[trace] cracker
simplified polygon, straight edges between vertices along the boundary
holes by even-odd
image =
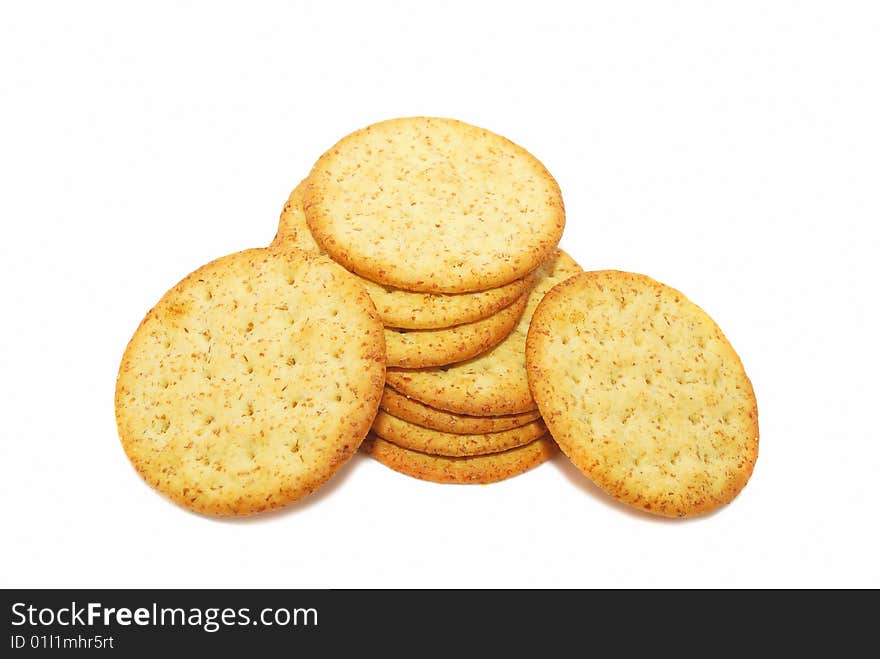
[[[390,328],[385,329],[388,365],[397,367],[418,368],[444,365],[463,361],[484,352],[500,342],[511,332],[525,309],[528,295],[524,294],[512,304],[493,315],[481,320],[448,328],[421,330],[405,330]]]
[[[432,455],[402,448],[371,433],[362,445],[362,451],[393,470],[418,479],[440,483],[459,484],[485,484],[501,481],[523,473],[548,460],[558,450],[554,441],[547,435],[525,445],[502,452],[488,455],[468,457],[452,457]]]
[[[586,272],[554,288],[545,298],[534,315],[527,343],[528,373],[534,396],[553,436],[576,466],[608,494],[639,509],[666,516],[686,516],[708,512],[731,501],[749,480],[758,454],[757,406],[752,386],[737,354],[712,318],[678,291],[642,275],[613,271]]]
[[[371,425],[384,386],[384,330],[371,302],[355,278],[327,258],[291,249],[251,249],[217,259],[193,272],[167,292],[141,323],[124,352],[118,376],[115,401],[117,422],[122,445],[134,467],[149,484],[180,505],[202,513],[227,515],[252,513],[282,506],[305,496],[328,479],[355,452]]]
[[[272,248],[283,246],[295,248],[314,254],[325,254],[313,237],[306,222],[303,210],[303,192],[307,181],[303,180],[291,192],[283,208],[279,221],[277,232],[270,246]]]
[[[424,427],[451,433],[468,434],[493,433],[520,427],[538,418],[540,414],[537,410],[513,415],[479,417],[475,416],[461,415],[434,408],[406,396],[386,386],[380,404],[380,408],[399,418]]]
[[[507,307],[528,291],[532,282],[531,274],[502,286],[479,292],[458,294],[439,294],[413,292],[382,285],[363,278],[359,278],[372,299],[386,327],[406,329],[425,329],[446,328],[487,318]],[[278,230],[272,243],[272,247],[285,244],[315,253],[324,253],[309,231],[302,206],[302,195],[305,182],[301,182],[291,193],[280,217]]]
[[[304,197],[304,211],[313,236],[332,258],[367,279],[407,290],[438,293],[463,293],[501,286],[530,273],[551,254],[562,234],[566,216],[558,183],[534,156],[501,136],[456,120],[422,117],[392,119],[366,127],[342,139],[319,159],[309,175]]]
[[[372,431],[378,436],[405,448],[425,453],[448,456],[470,456],[494,453],[521,446],[547,433],[547,429],[541,420],[536,420],[517,428],[493,433],[471,434],[447,433],[423,427],[398,418],[380,409],[372,426]]]
[[[478,292],[457,294],[427,293],[418,293],[385,286],[362,279],[365,287],[373,300],[382,319],[386,326],[407,329],[434,329],[475,322],[494,314],[509,306],[528,292],[532,284],[532,276],[528,275],[502,286]]]
[[[398,391],[431,406],[459,414],[479,416],[522,413],[538,408],[529,391],[525,362],[525,343],[531,316],[544,294],[556,284],[582,271],[573,259],[561,250],[556,250],[555,254],[536,271],[536,282],[529,296],[526,308],[513,332],[494,348],[473,359],[446,367],[415,370],[389,369],[387,373],[387,383]]]

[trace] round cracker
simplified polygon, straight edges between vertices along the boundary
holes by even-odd
[[[380,408],[399,418],[424,427],[449,433],[468,434],[495,433],[520,427],[540,417],[540,413],[536,410],[515,415],[489,416],[482,417],[461,415],[434,408],[402,394],[387,386],[380,402]]]
[[[487,318],[509,306],[528,291],[532,282],[531,274],[499,287],[472,293],[452,294],[411,292],[379,284],[359,277],[375,305],[384,324],[388,327],[406,329],[427,329],[446,328]],[[278,230],[271,246],[288,245],[314,253],[324,253],[311,234],[303,211],[302,198],[305,181],[302,181],[291,193],[281,214]]]
[[[463,361],[482,353],[501,342],[512,330],[521,316],[526,306],[528,295],[524,294],[512,304],[493,315],[478,321],[444,329],[408,330],[385,328],[388,366],[411,368],[419,368],[445,365]]]
[[[405,448],[425,453],[448,456],[469,456],[490,454],[521,446],[547,433],[547,428],[541,420],[536,420],[517,428],[493,433],[471,434],[447,433],[423,427],[398,418],[380,409],[372,425],[372,431],[378,436]]]
[[[355,278],[327,258],[293,250],[251,249],[217,259],[193,272],[165,294],[140,324],[124,353],[118,375],[115,402],[121,444],[135,468],[149,484],[180,505],[202,513],[227,515],[252,513],[282,506],[305,496],[328,479],[354,453],[370,427],[382,393],[384,373],[384,341],[382,325],[369,298]]]
[[[402,448],[370,433],[361,448],[364,452],[391,469],[412,477],[437,483],[458,484],[485,484],[501,481],[523,473],[548,460],[558,450],[555,442],[547,435],[520,447],[488,455],[465,457],[453,457],[433,455]]]
[[[551,254],[561,236],[566,218],[559,186],[543,165],[532,154],[497,134],[453,119],[410,117],[389,120],[366,127],[343,138],[317,161],[309,176],[304,198],[304,211],[313,236],[332,258],[367,279],[407,290],[437,293],[463,293],[501,286],[530,273]]]
[[[712,318],[678,291],[642,275],[615,271],[586,272],[554,288],[544,299],[534,316],[527,344],[528,373],[534,396],[550,431],[568,457],[599,487],[627,504],[664,516],[685,516],[708,512],[731,501],[749,480],[758,454],[757,406],[752,386],[737,354]]]
[[[386,382],[395,389],[428,405],[459,414],[482,416],[497,414],[516,414],[534,410],[537,406],[529,390],[525,361],[525,343],[531,316],[542,298],[553,286],[582,271],[572,258],[561,250],[556,250],[553,256],[540,266],[535,275],[535,285],[530,293],[526,308],[514,330],[497,346],[475,358],[445,367],[414,370],[388,369]]]

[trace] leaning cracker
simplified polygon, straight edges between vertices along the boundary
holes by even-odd
[[[494,348],[473,359],[446,367],[415,370],[389,369],[387,373],[387,383],[398,391],[434,407],[460,414],[479,416],[522,413],[538,408],[529,391],[525,362],[525,343],[531,316],[544,294],[558,283],[582,271],[572,258],[561,250],[557,250],[536,272],[536,282],[529,296],[526,308],[513,332]]]
[[[409,368],[419,368],[444,365],[463,361],[484,352],[500,342],[511,332],[525,309],[528,295],[524,294],[512,304],[493,315],[477,321],[448,328],[421,330],[404,330],[389,328],[385,329],[388,365]]]
[[[468,434],[493,433],[520,427],[539,418],[540,413],[536,410],[519,414],[498,416],[488,416],[484,417],[461,415],[434,408],[401,394],[390,387],[386,386],[380,404],[380,408],[399,418],[424,427],[449,433]]]
[[[371,433],[361,446],[363,451],[386,466],[401,473],[418,479],[440,483],[459,484],[485,484],[501,481],[523,473],[548,460],[558,450],[554,441],[547,435],[520,447],[489,455],[466,457],[450,457],[427,454],[402,448]]]
[[[115,402],[118,427],[123,447],[135,468],[149,484],[180,505],[202,513],[230,515],[252,513],[282,506],[305,496],[329,478],[356,450],[370,427],[384,387],[384,330],[371,302],[355,278],[327,258],[291,249],[251,249],[217,259],[193,272],[163,296],[138,327],[123,356],[117,382]]]
[[[749,480],[758,454],[757,407],[753,389],[736,352],[710,317],[678,291],[642,275],[615,271],[584,272],[551,290],[534,315],[527,343],[528,373],[532,391],[547,424],[563,451],[589,478],[615,498],[646,511],[667,516],[685,516],[708,512],[731,501]]]
[[[446,328],[465,323],[470,323],[489,317],[513,303],[529,290],[532,281],[531,274],[502,286],[473,293],[451,294],[418,293],[381,285],[364,278],[358,278],[372,299],[386,327],[408,329],[425,329]],[[309,230],[303,210],[303,198],[304,180],[291,193],[280,217],[278,230],[271,246],[286,244],[314,253],[323,253]]]
[[[447,456],[469,456],[490,454],[521,446],[547,433],[547,428],[541,420],[536,420],[518,428],[492,433],[466,434],[447,433],[423,427],[406,421],[380,410],[377,415],[372,426],[372,431],[378,436],[405,448],[425,453]]]
[[[463,293],[501,286],[530,273],[551,254],[562,234],[565,215],[559,186],[543,165],[530,153],[501,136],[462,122],[443,118],[413,117],[389,120],[366,127],[343,138],[317,161],[309,176],[304,196],[304,211],[313,236],[332,258],[367,279],[407,290],[440,293]]]

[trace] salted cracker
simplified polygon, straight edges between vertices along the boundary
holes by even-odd
[[[329,149],[312,168],[304,193],[304,211],[313,237],[333,259],[367,279],[406,290],[439,293],[463,293],[499,287],[529,274],[552,253],[562,234],[566,218],[559,186],[544,166],[525,149],[492,132],[456,120],[426,117],[408,117],[379,122],[350,134]]]
[[[383,327],[370,300],[355,278],[329,259],[293,249],[251,249],[217,259],[193,272],[167,292],[145,317],[124,352],[118,375],[115,400],[118,429],[124,450],[137,471],[152,486],[178,504],[198,512],[223,515],[256,513],[296,501],[324,483],[357,449],[372,423],[383,388],[385,364]]]
[[[563,451],[582,472],[612,496],[628,504],[659,515],[680,517],[708,512],[731,501],[747,483],[758,455],[758,414],[754,391],[736,352],[710,316],[680,292],[643,275],[616,271],[585,272],[550,290],[534,314],[527,342],[528,379],[544,420]]]

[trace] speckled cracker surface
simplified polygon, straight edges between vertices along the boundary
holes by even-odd
[[[497,346],[477,357],[448,367],[413,370],[388,369],[387,382],[396,390],[434,407],[460,414],[478,416],[504,414],[517,414],[537,408],[528,386],[525,359],[525,342],[532,314],[545,293],[558,283],[581,272],[581,268],[563,250],[558,250],[536,271],[534,287],[530,293],[526,308],[513,332]]]
[[[519,414],[481,417],[457,414],[431,407],[397,392],[386,385],[380,404],[380,408],[399,418],[421,426],[444,432],[463,434],[493,433],[520,427],[539,418],[540,413],[536,410]]]
[[[524,294],[511,305],[488,317],[477,321],[448,328],[420,330],[405,330],[385,328],[385,338],[387,349],[387,362],[389,366],[416,368],[445,365],[466,360],[484,352],[504,339],[516,325],[526,306],[528,295]]]
[[[487,318],[512,304],[528,291],[532,282],[531,274],[502,286],[479,292],[458,294],[420,293],[403,290],[379,284],[363,278],[358,278],[371,297],[386,327],[406,329],[425,329],[446,328]],[[281,214],[277,233],[272,243],[273,247],[284,245],[295,247],[313,253],[324,253],[311,234],[302,208],[303,182],[294,189],[288,199]]]
[[[527,343],[528,374],[534,395],[546,423],[562,450],[591,480],[620,501],[653,513],[669,516],[684,516],[708,512],[731,501],[749,480],[758,454],[757,407],[753,389],[736,352],[709,316],[679,292],[642,275],[615,271],[586,272],[554,288],[544,299],[534,315]]]
[[[555,442],[547,436],[538,439],[523,446],[490,455],[467,457],[452,457],[433,455],[405,449],[378,437],[371,433],[362,445],[362,451],[393,470],[418,479],[440,483],[455,484],[484,484],[501,481],[523,473],[541,464],[553,456],[557,449]]]
[[[420,426],[398,418],[380,409],[373,423],[372,430],[375,434],[404,448],[427,453],[448,456],[470,456],[494,453],[521,446],[547,433],[547,428],[541,420],[535,420],[520,427],[494,433],[466,434],[448,433]]]
[[[384,386],[384,330],[371,302],[355,278],[325,257],[308,255],[298,250],[252,249],[220,258],[196,270],[171,289],[145,317],[124,352],[118,376],[115,401],[118,428],[124,450],[138,472],[152,486],[177,503],[198,512],[225,515],[253,513],[285,505],[304,496],[328,479],[355,451],[370,428]]]
[[[502,286],[531,272],[551,254],[562,234],[565,218],[560,188],[544,166],[528,152],[501,136],[456,120],[421,117],[392,119],[369,126],[342,139],[319,159],[309,175],[304,197],[304,211],[313,236],[332,258],[369,280],[413,291],[457,294]]]

